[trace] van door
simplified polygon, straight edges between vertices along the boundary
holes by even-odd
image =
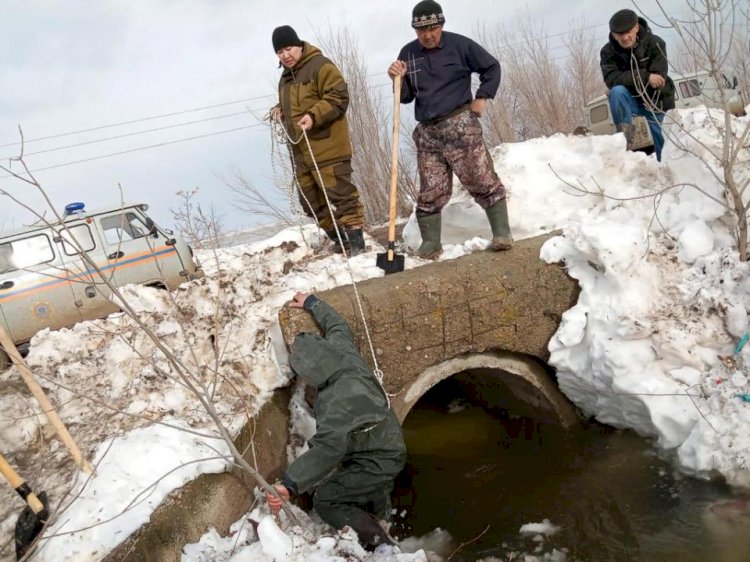
[[[0,244],[0,289],[0,308],[7,324],[9,333],[16,343],[28,341],[37,331],[47,327],[54,329],[74,324],[80,317],[77,309],[73,304],[74,297],[69,276],[60,257],[56,254],[54,245],[49,232],[37,232],[26,235],[20,235],[16,238]]]
[[[114,279],[117,286],[129,284],[140,284],[169,286],[167,279],[175,268],[169,264],[176,256],[175,248],[159,235],[153,236],[143,217],[132,208],[99,217],[98,222],[104,238],[105,247],[106,265],[103,269],[113,271]]]
[[[84,259],[82,254],[86,253],[91,260],[98,264],[104,264],[101,241],[96,240],[90,224],[84,223],[68,225],[66,229],[61,229],[59,239],[62,251],[61,256],[66,262],[66,266],[72,273],[73,282],[71,286],[74,294],[74,304],[78,308],[82,319],[87,320],[100,318],[118,310],[117,306],[110,301],[111,291],[91,265]]]

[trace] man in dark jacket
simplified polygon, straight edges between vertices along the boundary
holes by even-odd
[[[338,530],[347,525],[357,532],[360,541],[366,548],[373,549],[380,544],[392,543],[378,521],[389,520],[391,508],[390,496],[395,478],[405,464],[406,452],[400,425],[391,409],[382,386],[359,353],[347,322],[330,306],[313,295],[297,293],[291,305],[311,312],[323,331],[323,337],[313,333],[301,333],[294,339],[289,359],[295,374],[318,389],[313,411],[316,422],[316,432],[308,444],[310,448],[291,464],[276,488],[282,498],[288,499],[290,495],[313,491],[313,507],[325,522]],[[267,498],[272,511],[278,512],[283,502],[275,496],[268,493]]]
[[[472,40],[461,35],[443,31],[445,17],[439,4],[432,0],[423,0],[413,8],[412,25],[418,38],[403,47],[396,61],[389,66],[388,73],[393,80],[399,74],[403,80],[401,103],[415,102],[415,118],[419,122],[412,135],[416,145],[420,183],[416,214],[422,239],[418,255],[428,259],[436,258],[441,253],[441,210],[451,197],[453,172],[480,206],[485,210],[492,230],[492,250],[508,250],[512,245],[506,202],[505,188],[495,172],[493,162],[484,142],[480,121],[487,99],[494,98],[500,83],[501,72],[499,62],[482,47]],[[478,73],[480,83],[476,93],[472,97],[471,80],[473,73]]]
[[[284,69],[279,82],[279,105],[274,108],[272,115],[281,120],[288,134],[294,142],[291,146],[296,176],[299,184],[301,205],[307,215],[315,218],[334,243],[337,252],[345,250],[353,256],[363,251],[365,247],[362,228],[364,224],[364,210],[357,188],[352,182],[352,148],[345,114],[349,101],[347,85],[337,67],[314,46],[300,40],[294,29],[289,26],[280,26],[273,31],[272,38],[273,47]],[[334,222],[339,226],[344,247],[340,246]],[[302,131],[307,131],[310,147],[302,137]],[[333,217],[326,201],[326,193],[333,209]]]
[[[637,115],[646,117],[653,139],[656,156],[660,162],[664,141],[662,126],[665,112],[675,107],[673,81],[667,76],[668,64],[665,41],[651,32],[647,22],[630,9],[624,9],[615,13],[609,21],[610,33],[608,43],[601,48],[600,64],[605,84],[610,89],[609,96],[610,107],[616,129],[625,134],[629,150],[634,139],[633,116]]]

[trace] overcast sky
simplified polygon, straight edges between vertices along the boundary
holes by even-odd
[[[356,39],[376,87],[389,88],[385,70],[403,44],[415,38],[409,24],[413,2],[401,0],[286,0],[278,3],[247,0],[0,0],[0,54],[4,63],[0,67],[0,157],[7,166],[9,157],[18,154],[18,125],[24,130],[26,161],[60,210],[67,202],[83,200],[91,209],[119,204],[119,183],[128,202],[149,202],[152,216],[165,227],[173,225],[169,209],[176,206],[175,192],[199,187],[201,204],[214,206],[232,229],[258,221],[235,210],[236,196],[226,188],[221,178],[236,169],[263,189],[273,190],[270,131],[257,121],[275,101],[279,68],[269,40],[274,27],[292,24],[303,40],[315,41],[315,29],[346,26]],[[447,29],[473,37],[478,26],[511,25],[525,14],[544,24],[562,64],[566,52],[560,34],[572,27],[589,27],[603,45],[607,38],[607,22],[614,10],[633,6],[628,0],[538,0],[502,2],[495,0],[442,0]],[[4,198],[0,202],[0,230],[30,223],[30,214]],[[0,187],[38,207],[38,199],[24,183],[0,176]],[[664,21],[654,0],[639,2],[641,11]],[[666,0],[662,4],[678,13],[687,12],[686,0]]]

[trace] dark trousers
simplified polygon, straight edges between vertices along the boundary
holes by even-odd
[[[364,209],[360,199],[358,190],[352,182],[352,169],[350,160],[320,167],[322,182],[315,169],[297,171],[297,179],[301,191],[299,199],[305,214],[316,218],[321,227],[325,230],[333,229],[334,218],[339,226],[345,229],[360,228],[364,225]],[[330,201],[333,211],[332,218],[324,193],[324,189]]]
[[[340,529],[348,525],[356,532],[363,546],[373,548],[380,544],[391,542],[379,523],[380,519],[388,521],[391,515],[391,503],[390,496],[393,485],[393,478],[389,476],[381,476],[364,473],[355,466],[347,467],[346,465],[324,483],[317,488],[313,496],[313,505],[320,518],[335,529]]]

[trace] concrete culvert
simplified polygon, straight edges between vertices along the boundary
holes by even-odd
[[[533,358],[518,354],[503,352],[487,352],[456,357],[442,362],[423,371],[404,393],[393,399],[392,406],[402,423],[412,406],[433,386],[450,377],[454,377],[464,390],[464,395],[482,406],[494,409],[506,409],[539,422],[568,428],[578,424],[581,419],[576,409],[563,395],[545,366]]]

